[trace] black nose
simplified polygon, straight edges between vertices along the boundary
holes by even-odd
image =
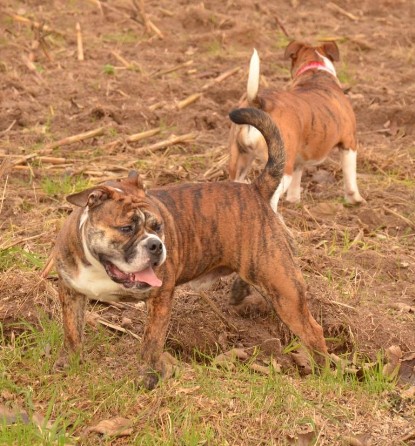
[[[162,242],[158,239],[152,238],[148,240],[147,244],[147,248],[151,254],[156,255],[158,255],[162,253],[162,249],[163,247]]]

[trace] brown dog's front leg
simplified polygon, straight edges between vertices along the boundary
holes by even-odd
[[[81,353],[82,348],[85,320],[85,316],[87,299],[84,295],[80,294],[73,290],[68,288],[62,283],[59,284],[59,298],[62,306],[64,337],[64,345],[59,358],[54,365],[55,369],[62,369],[68,366],[70,357]]]
[[[168,355],[163,353],[164,344],[171,316],[173,292],[169,290],[163,290],[161,293],[147,300],[146,303],[148,315],[141,348],[141,356],[143,363],[141,374],[142,374],[142,383],[146,388],[151,389],[157,385],[160,376],[167,379],[172,373],[172,362]]]

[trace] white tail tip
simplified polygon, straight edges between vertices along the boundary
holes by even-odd
[[[247,85],[247,98],[249,103],[254,101],[258,93],[259,88],[260,72],[260,61],[258,53],[254,47],[253,53],[251,57]]]

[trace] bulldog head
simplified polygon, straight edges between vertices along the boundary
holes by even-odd
[[[93,263],[99,262],[105,270],[110,279],[126,288],[141,291],[146,291],[151,287],[158,287],[162,285],[162,281],[158,278],[155,271],[166,260],[166,249],[164,243],[163,221],[158,209],[147,196],[136,172],[131,172],[126,180],[111,181],[66,197],[69,202],[84,209],[79,221],[79,228],[85,253],[88,260],[92,257]]]

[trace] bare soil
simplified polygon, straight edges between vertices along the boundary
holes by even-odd
[[[48,193],[45,186],[47,178],[74,183],[83,177],[94,183],[126,174],[131,167],[137,168],[148,187],[180,181],[221,181],[227,179],[229,111],[236,106],[245,89],[248,65],[253,46],[260,52],[262,84],[282,88],[289,82],[288,62],[283,59],[284,46],[291,40],[336,39],[342,57],[337,69],[357,116],[359,142],[358,175],[359,189],[368,202],[358,207],[345,206],[342,201],[342,175],[336,152],[323,165],[309,170],[303,179],[302,205],[296,206],[281,202],[280,212],[296,237],[299,261],[309,288],[310,307],[323,326],[333,353],[355,352],[374,358],[379,351],[397,343],[404,352],[415,351],[415,184],[414,175],[415,143],[415,27],[415,3],[410,0],[386,1],[368,0],[337,2],[343,10],[317,0],[258,3],[245,0],[195,2],[155,0],[145,2],[146,15],[160,32],[145,26],[141,13],[128,1],[2,1],[0,7],[0,105],[0,197],[0,247],[4,251],[18,248],[45,261],[57,231],[70,210],[62,191]],[[177,290],[174,312],[166,347],[186,360],[195,356],[212,355],[236,346],[251,347],[258,344],[269,353],[280,353],[278,339],[284,347],[292,337],[262,301],[246,308],[233,308],[227,303],[232,277],[218,282],[204,298],[183,287]],[[7,264],[0,278],[0,317],[7,335],[9,324],[24,319],[37,324],[40,310],[59,318],[54,281],[39,286],[35,268]],[[145,310],[127,307],[94,307],[107,320],[118,325],[127,324],[131,332],[141,335]],[[47,149],[50,142],[103,127],[103,135],[79,142]],[[194,139],[170,147],[144,151],[139,149],[171,137],[193,133]],[[127,142],[127,136],[160,126],[160,133],[139,142]],[[76,23],[81,25],[85,60],[77,59]],[[183,109],[179,102],[198,92],[201,96]],[[226,78],[215,82],[219,75],[240,67]],[[132,339],[124,344],[127,351],[136,340]]]

